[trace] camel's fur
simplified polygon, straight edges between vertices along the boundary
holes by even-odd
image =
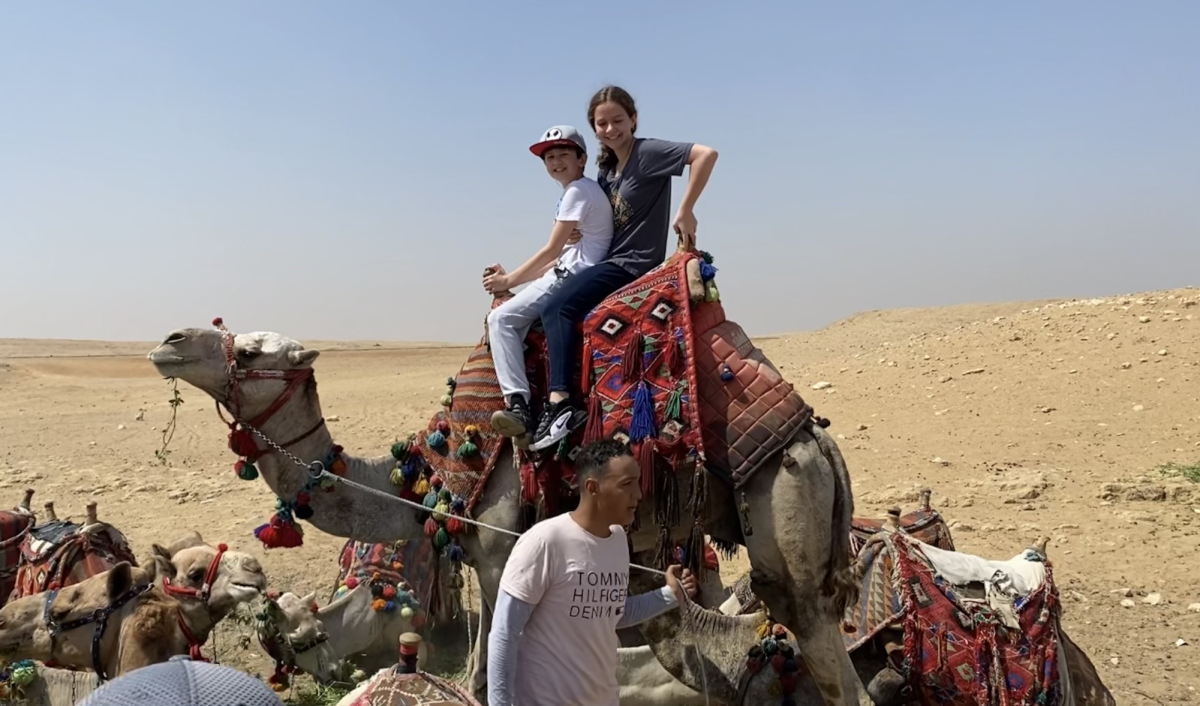
[[[320,634],[326,635],[328,639],[316,647],[296,655],[296,665],[322,683],[344,676],[344,661],[355,656],[355,666],[369,672],[397,663],[400,634],[414,631],[411,619],[402,617],[399,608],[391,613],[373,610],[370,585],[361,584],[314,613],[315,593],[301,597],[289,592],[283,593],[276,601],[286,620],[287,639],[294,644],[308,644]],[[423,669],[427,659],[427,645],[423,640],[418,647],[418,667]]]
[[[798,626],[797,639],[827,704],[842,706],[862,698],[861,687],[837,630],[843,608],[850,596],[848,540],[853,503],[848,474],[834,440],[821,428],[811,424],[796,435],[790,447],[765,462],[742,488],[750,506],[751,536],[744,537],[738,520],[737,503],[728,486],[712,479],[708,532],[718,539],[742,544],[748,548],[755,591],[781,623]],[[345,478],[382,492],[382,496],[345,486],[312,495],[313,525],[328,534],[370,542],[425,538],[422,524],[390,498],[397,492],[389,477],[395,462],[389,454],[369,459],[348,457]],[[163,376],[182,379],[227,404],[231,387],[220,331],[184,328],[173,332],[147,356]],[[471,531],[462,539],[468,563],[475,569],[480,583],[482,609],[476,650],[467,666],[477,698],[485,697],[487,636],[503,567],[515,541],[510,535],[487,531]],[[305,349],[299,342],[274,333],[237,334],[233,342],[239,369],[291,370],[310,367],[319,352]],[[484,523],[517,531],[520,517],[519,476],[509,444],[502,453],[473,516]],[[306,389],[291,399],[260,431],[280,442],[305,432],[322,418],[315,382]],[[292,497],[307,483],[306,471],[275,453],[261,458],[257,466],[265,482],[279,497]],[[254,378],[240,382],[241,419],[251,419],[269,407],[285,388],[285,381]],[[324,458],[334,442],[324,427],[288,450],[305,461]],[[651,503],[646,503],[641,510],[644,530],[633,535],[635,552],[651,548],[656,540]],[[687,497],[690,479],[681,479],[680,497]],[[676,538],[684,539],[689,528],[679,527]]]
[[[132,586],[156,585],[110,615],[100,651],[102,666],[110,678],[143,666],[165,661],[176,654],[187,654],[190,645],[177,620],[181,614],[198,641],[205,642],[214,626],[240,603],[250,601],[266,588],[266,578],[257,559],[247,554],[227,550],[207,604],[193,598],[171,598],[163,592],[160,579],[166,575],[179,587],[199,588],[208,565],[217,553],[217,549],[208,545],[194,532],[167,549],[155,544],[153,557],[146,567],[134,567],[124,561],[112,569],[61,590],[52,604],[51,615],[60,624],[85,616],[108,605]],[[95,625],[87,625],[64,632],[52,640],[43,613],[47,594],[36,594],[9,602],[0,612],[0,658],[11,661],[26,659],[53,661],[63,667],[92,670],[91,649]]]

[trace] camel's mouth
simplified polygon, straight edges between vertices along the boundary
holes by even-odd
[[[246,602],[256,599],[265,589],[265,581],[256,581],[252,582],[244,581],[231,581],[228,586],[229,593],[239,602]]]

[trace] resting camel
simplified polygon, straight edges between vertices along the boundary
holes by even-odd
[[[216,624],[239,605],[257,598],[267,585],[260,563],[251,555],[205,544],[199,533],[192,532],[168,548],[153,544],[151,557],[144,569],[123,561],[110,570],[54,592],[36,594],[11,601],[0,611],[0,658],[11,661],[25,659],[54,663],[60,667],[94,670],[105,680],[143,666],[162,662],[174,655],[191,654],[195,659]]]
[[[301,670],[322,683],[347,678],[348,658],[362,655],[353,665],[369,673],[395,663],[400,635],[414,631],[413,617],[404,615],[400,610],[389,612],[377,611],[372,606],[374,599],[368,586],[360,585],[340,596],[324,607],[318,609],[314,593],[301,597],[287,591],[272,600],[279,610],[271,613],[272,618],[283,622],[278,626],[286,645],[280,656],[291,662],[284,667]],[[417,664],[423,668],[427,660],[426,646],[422,643]]]
[[[725,483],[710,482],[707,533],[720,541],[746,546],[751,564],[753,589],[780,622],[797,627],[796,637],[826,704],[841,706],[862,699],[860,683],[842,643],[838,622],[852,589],[848,541],[853,504],[848,471],[833,438],[814,422],[801,427],[787,447],[769,457],[739,489],[739,500]],[[173,331],[147,356],[162,376],[184,380],[211,396],[240,422],[258,421],[259,431],[306,464],[328,458],[335,444],[323,418],[311,367],[320,351],[306,349],[297,341],[275,333],[233,334],[227,331],[190,328]],[[310,499],[310,524],[329,534],[369,542],[425,538],[425,528],[397,502],[390,476],[396,463],[392,456],[360,457],[342,453],[346,468],[341,477],[357,485],[335,484],[331,492],[315,492]],[[476,647],[468,666],[473,692],[481,699],[485,693],[487,637],[502,570],[516,539],[508,534],[481,529],[463,534],[466,563],[476,571],[483,599]],[[520,481],[510,444],[506,444],[473,512],[474,519],[516,533],[521,524]],[[292,498],[310,482],[310,472],[256,438],[261,453],[257,470],[276,496]],[[651,506],[640,510],[640,530],[631,534],[634,552],[651,551],[658,540]],[[679,497],[688,497],[692,479],[680,478]],[[676,527],[672,540],[686,540],[691,527]]]

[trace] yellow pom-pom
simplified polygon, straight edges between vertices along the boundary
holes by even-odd
[[[430,488],[428,480],[423,476],[413,485],[413,490],[417,495],[424,496],[429,492]]]
[[[288,689],[288,686],[282,683],[276,682],[271,684],[272,690],[278,693],[282,693]]]
[[[467,425],[464,429],[464,433],[467,437],[471,437],[476,435],[480,431],[476,425]]]
[[[437,522],[444,522],[449,511],[449,507],[445,502],[440,502],[433,508],[433,519]]]

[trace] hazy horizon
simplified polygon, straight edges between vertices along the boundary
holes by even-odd
[[[478,339],[489,300],[479,284],[481,268],[495,260],[513,268],[545,243],[558,189],[526,148],[550,124],[575,124],[596,147],[584,113],[591,93],[608,82],[627,87],[640,104],[639,135],[702,142],[720,150],[720,161],[696,209],[699,245],[713,253],[726,310],[754,336],[812,330],[865,310],[1103,296],[1200,285],[1200,3],[1016,2],[998,6],[865,2],[846,7],[781,2],[558,5],[535,3],[399,6],[385,3],[219,2],[200,4],[134,2],[10,4],[0,14],[0,338],[152,342],[177,327],[205,326],[218,315],[237,331],[270,330],[307,340],[469,342]],[[677,204],[687,177],[672,186]]]

